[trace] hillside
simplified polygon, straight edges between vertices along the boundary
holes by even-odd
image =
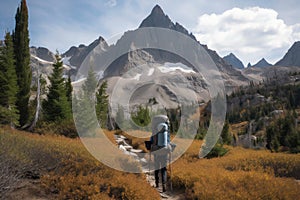
[[[82,144],[79,139],[70,139],[63,137],[46,135],[42,136],[35,134],[13,130],[1,127],[0,132],[0,142],[1,146],[0,153],[0,172],[1,177],[0,182],[0,199],[14,199],[18,198],[33,199],[113,199],[159,199],[159,194],[147,183],[144,174],[132,174],[120,172],[112,169],[99,162],[89,154]]]
[[[25,132],[15,131],[5,128],[1,128],[0,135],[2,148],[0,153],[1,159],[0,169],[18,172],[14,174],[6,173],[0,184],[7,180],[11,180],[10,185],[0,192],[5,199],[14,199],[18,197],[34,199],[83,199],[87,198],[96,199],[159,199],[159,193],[147,183],[146,178],[143,174],[137,175],[120,172],[109,168],[92,158],[78,139],[69,139],[57,136],[42,136]],[[209,198],[214,199],[222,196],[222,199],[242,199],[246,198],[255,199],[265,196],[269,199],[296,199],[300,194],[300,186],[294,179],[300,179],[300,155],[273,154],[264,150],[259,151],[228,147],[230,151],[227,155],[221,158],[199,160],[197,156],[202,141],[194,141],[188,151],[178,160],[172,164],[172,180],[174,191],[183,190],[185,198],[190,199],[201,198]],[[141,140],[132,140],[134,146],[138,146]],[[115,132],[106,132],[111,136]]]

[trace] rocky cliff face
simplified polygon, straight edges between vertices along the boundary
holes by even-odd
[[[263,58],[254,65],[251,67],[268,67],[273,65],[269,63]]]
[[[31,55],[33,55],[45,61],[52,62],[56,61],[55,60],[55,56],[54,53],[51,52],[51,51],[44,47],[31,47],[30,50]]]
[[[144,19],[139,27],[141,28],[148,27],[152,27],[165,28],[180,32],[190,37],[197,42],[196,38],[193,34],[188,32],[183,26],[178,23],[173,23],[169,17],[163,11],[157,4],[151,12],[149,16]],[[206,45],[201,45],[207,52],[215,63],[222,75],[225,80],[226,84],[228,88],[234,87],[238,85],[242,85],[246,83],[248,79],[230,65],[223,60],[215,51],[209,49]],[[155,49],[145,49],[142,51],[147,52],[147,57],[151,56],[154,61],[160,63],[170,62],[173,63],[182,63],[192,68],[194,68],[185,59],[173,53],[168,52],[163,50]],[[107,68],[105,72],[105,76],[119,76],[126,72],[130,67],[130,63],[135,59],[128,59],[132,56],[126,54],[121,57],[115,61]],[[127,31],[118,42],[115,46],[127,44],[129,50],[131,48],[130,39],[132,31]],[[158,40],[154,37],[160,37],[158,36],[153,36],[151,40]],[[137,59],[141,60],[140,55]],[[191,52],[192,54],[197,52]],[[138,61],[133,61],[136,63]]]
[[[107,48],[107,45],[104,39],[101,36],[93,42],[87,46],[83,45],[84,44],[77,46],[79,47],[72,46],[68,51],[61,55],[64,57],[68,58],[68,61],[70,65],[76,67],[74,68],[78,69],[84,60],[92,50],[100,44],[104,44],[104,48]]]
[[[296,42],[295,42],[282,59],[275,64],[277,66],[300,66],[300,41]]]
[[[243,69],[245,68],[243,64],[240,59],[239,59],[232,53],[230,53],[230,54],[224,57],[223,58],[227,64],[228,64],[234,67],[235,68],[239,69]]]

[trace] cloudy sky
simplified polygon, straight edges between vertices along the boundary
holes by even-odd
[[[222,57],[232,52],[243,61],[244,65],[251,61],[252,65],[263,57],[273,64],[280,59],[294,42],[300,40],[300,20],[299,15],[300,9],[300,5],[297,0],[196,0],[118,0],[27,0],[30,20],[29,24],[31,45],[38,46],[44,46],[53,51],[58,50],[64,53],[69,47],[81,44],[89,44],[100,36],[108,39],[127,30],[137,28],[141,22],[151,11],[155,4],[159,4],[167,15],[174,21],[177,21],[193,33],[202,44],[207,44],[210,48],[216,50]],[[5,31],[14,29],[14,17],[17,7],[21,0],[0,0],[0,24],[1,38],[3,38]]]

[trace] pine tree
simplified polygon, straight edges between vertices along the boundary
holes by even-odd
[[[132,120],[139,126],[144,127],[148,125],[151,121],[150,115],[150,111],[149,111],[148,107],[145,107],[145,108],[141,106],[139,106],[137,112],[134,114],[132,114]]]
[[[74,116],[75,121],[78,132],[81,137],[85,137],[94,136],[98,123],[96,114],[95,109],[95,90],[97,86],[97,82],[95,73],[94,73],[93,69],[90,69],[87,78],[82,86],[81,90],[76,93],[75,96],[73,104]]]
[[[224,145],[225,144],[230,145],[232,141],[232,137],[230,132],[229,129],[229,123],[226,119],[226,121],[223,128],[221,135],[221,137]]]
[[[65,84],[66,89],[66,93],[67,99],[71,106],[72,102],[72,95],[73,89],[70,75],[69,74],[68,79],[66,82],[66,86]]]
[[[104,81],[101,85],[96,96],[97,100],[96,108],[96,112],[98,119],[99,122],[100,120],[100,124],[101,128],[107,128],[108,112],[108,95],[106,94],[107,86],[107,81]]]
[[[60,57],[58,53],[54,56],[56,57],[56,61],[53,65],[53,71],[50,77],[49,76],[50,84],[52,84],[48,87],[49,91],[47,95],[47,99],[43,101],[43,110],[45,115],[45,119],[48,121],[57,122],[66,119],[70,119],[72,115],[71,112],[71,108],[69,103],[67,99],[67,94],[65,86],[65,80],[63,77],[63,64]]]
[[[12,125],[18,125],[19,116],[18,112],[16,108],[16,96],[18,91],[17,78],[15,67],[14,52],[12,38],[10,33],[6,33],[5,37],[4,46],[0,48],[0,122],[4,123],[8,123]]]
[[[20,119],[19,121],[21,126],[24,126],[28,122],[29,118],[29,106],[28,104],[30,96],[30,88],[32,76],[32,72],[30,66],[29,67],[30,61],[29,39],[28,22],[28,11],[26,3],[26,0],[22,0],[20,5],[17,10],[15,18],[16,22],[15,29],[13,35],[14,50],[16,63],[17,83],[18,81],[19,91],[17,97],[17,107],[20,113]]]
[[[91,67],[88,72],[88,75],[86,80],[82,87],[82,89],[85,95],[86,96],[90,98],[90,100],[95,100],[95,91],[97,86],[97,82],[98,82],[96,78],[96,75],[93,69]]]

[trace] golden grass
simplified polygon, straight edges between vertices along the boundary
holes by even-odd
[[[198,159],[194,156],[199,152],[199,142],[194,142],[185,155],[173,164],[173,173],[172,182],[175,187],[185,187],[187,198],[194,199],[299,199],[300,195],[300,186],[294,179],[300,179],[300,155],[282,154],[273,154],[264,150],[257,151],[238,148],[226,147],[230,148],[230,152],[223,157],[211,159]]]
[[[230,151],[224,157],[211,159],[198,159],[197,155],[203,141],[193,141],[186,153],[174,163],[172,167],[172,181],[174,188],[185,188],[185,195],[187,199],[299,199],[300,195],[300,185],[294,179],[300,179],[300,154],[271,153],[265,150],[252,150],[235,147],[226,146]],[[158,193],[145,180],[145,176],[125,173],[110,169],[93,158],[82,145],[80,139],[70,139],[59,136],[41,136],[18,131],[12,131],[8,129],[0,129],[1,152],[6,152],[11,157],[25,164],[36,164],[32,165],[44,172],[41,180],[44,188],[50,193],[57,193],[58,199],[112,199],[160,199]],[[132,136],[137,134],[146,135],[150,133],[121,133],[132,141],[133,146],[143,149],[145,138],[139,138]],[[113,135],[118,133],[111,131],[104,131],[108,138],[115,144]],[[179,139],[177,142],[187,142]]]
[[[84,147],[79,139],[71,139],[60,136],[50,135],[42,136],[19,131],[11,130],[7,128],[0,130],[0,138],[1,148],[0,153],[4,153],[8,154],[10,158],[16,160],[24,165],[30,164],[32,170],[38,170],[42,175],[41,180],[43,188],[49,193],[55,193],[58,199],[146,199],[159,199],[159,193],[147,183],[144,175],[131,174],[117,171],[106,166],[94,159]]]
[[[199,159],[198,156],[202,141],[195,140],[184,154],[172,165],[172,183],[175,188],[185,188],[185,194],[187,199],[299,199],[300,195],[300,186],[295,179],[300,179],[300,154],[271,153],[266,150],[253,150],[236,147],[224,146],[230,150],[224,157],[209,159]],[[187,141],[181,141],[177,138],[177,142],[183,143]],[[171,175],[169,170],[168,175]]]

